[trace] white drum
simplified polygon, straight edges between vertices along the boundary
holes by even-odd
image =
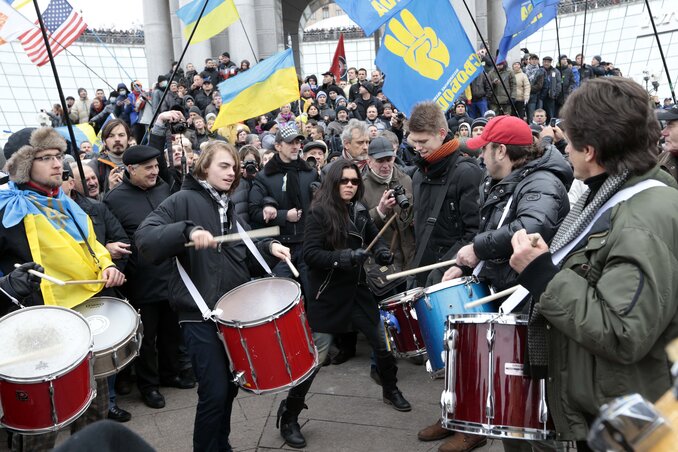
[[[89,406],[96,394],[96,387],[93,376],[92,359],[93,340],[89,326],[83,316],[69,309],[53,306],[36,306],[15,311],[0,319],[0,397],[3,413],[0,423],[9,429],[27,434],[39,434],[60,429],[77,419]]]
[[[72,309],[83,315],[89,324],[91,329],[94,341],[94,374],[96,378],[102,378],[116,373],[126,366],[138,355],[143,335],[143,326],[140,320],[140,316],[130,304],[123,300],[111,297],[94,297]]]

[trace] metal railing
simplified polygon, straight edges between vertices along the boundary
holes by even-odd
[[[566,14],[579,12],[583,12],[587,8],[591,10],[602,8],[615,6],[623,4],[635,3],[643,0],[569,0],[561,0],[561,1],[558,7],[559,14]]]
[[[106,44],[117,44],[140,45],[144,45],[145,41],[144,31],[140,29],[134,30],[130,30],[92,29],[88,29],[78,38],[77,42],[92,43],[100,43],[99,39]]]
[[[358,27],[353,27],[349,28],[342,28],[324,29],[305,31],[303,35],[303,42],[332,41],[337,41],[343,32],[344,39],[356,39],[365,38],[365,35],[362,29]]]

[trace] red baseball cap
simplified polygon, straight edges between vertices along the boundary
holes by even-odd
[[[492,118],[485,127],[480,136],[471,139],[466,142],[467,147],[473,150],[481,148],[489,143],[497,143],[509,145],[527,146],[533,144],[533,139],[531,130],[527,123],[518,117],[502,115]]]

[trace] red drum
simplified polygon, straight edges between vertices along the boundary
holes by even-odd
[[[263,278],[242,285],[224,295],[216,304],[215,315],[220,335],[225,346],[235,380],[243,389],[258,394],[281,392],[295,386],[310,376],[318,366],[318,354],[313,342],[303,306],[300,287],[296,281],[285,278]]]
[[[384,300],[379,303],[379,308],[382,312],[381,317],[387,332],[387,338],[393,354],[397,357],[404,358],[409,358],[425,354],[426,350],[414,307],[414,301],[422,296],[424,289],[420,288],[416,288],[396,295]]]
[[[445,335],[446,362],[445,389],[441,396],[444,427],[452,430],[498,438],[510,438],[530,440],[546,440],[555,438],[555,430],[549,415],[546,400],[545,381],[526,378],[523,372],[523,358],[527,336],[527,317],[518,315],[484,314],[449,315]]]
[[[83,316],[71,310],[55,306],[36,306],[15,311],[0,319],[0,402],[4,414],[0,422],[5,428],[25,434],[40,434],[61,429],[75,420],[88,408],[96,393],[96,385],[94,380],[92,355],[93,341],[90,328]]]

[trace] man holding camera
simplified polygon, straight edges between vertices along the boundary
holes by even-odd
[[[103,193],[107,192],[118,185],[122,182],[124,170],[123,163],[123,154],[128,147],[128,143],[131,133],[130,129],[126,122],[120,119],[113,119],[108,121],[101,131],[101,137],[104,144],[104,151],[89,163],[97,176],[99,183],[99,187],[103,187]]]
[[[304,229],[304,221],[303,214],[308,211],[312,198],[311,184],[320,180],[319,174],[300,157],[303,136],[292,126],[282,128],[276,133],[275,146],[277,152],[257,175],[249,195],[249,210],[252,227],[280,226],[281,233],[278,239],[282,244],[290,248],[292,261],[299,271],[302,290],[307,290],[307,268],[302,256]],[[285,262],[281,262],[272,269],[277,276],[294,277]]]

